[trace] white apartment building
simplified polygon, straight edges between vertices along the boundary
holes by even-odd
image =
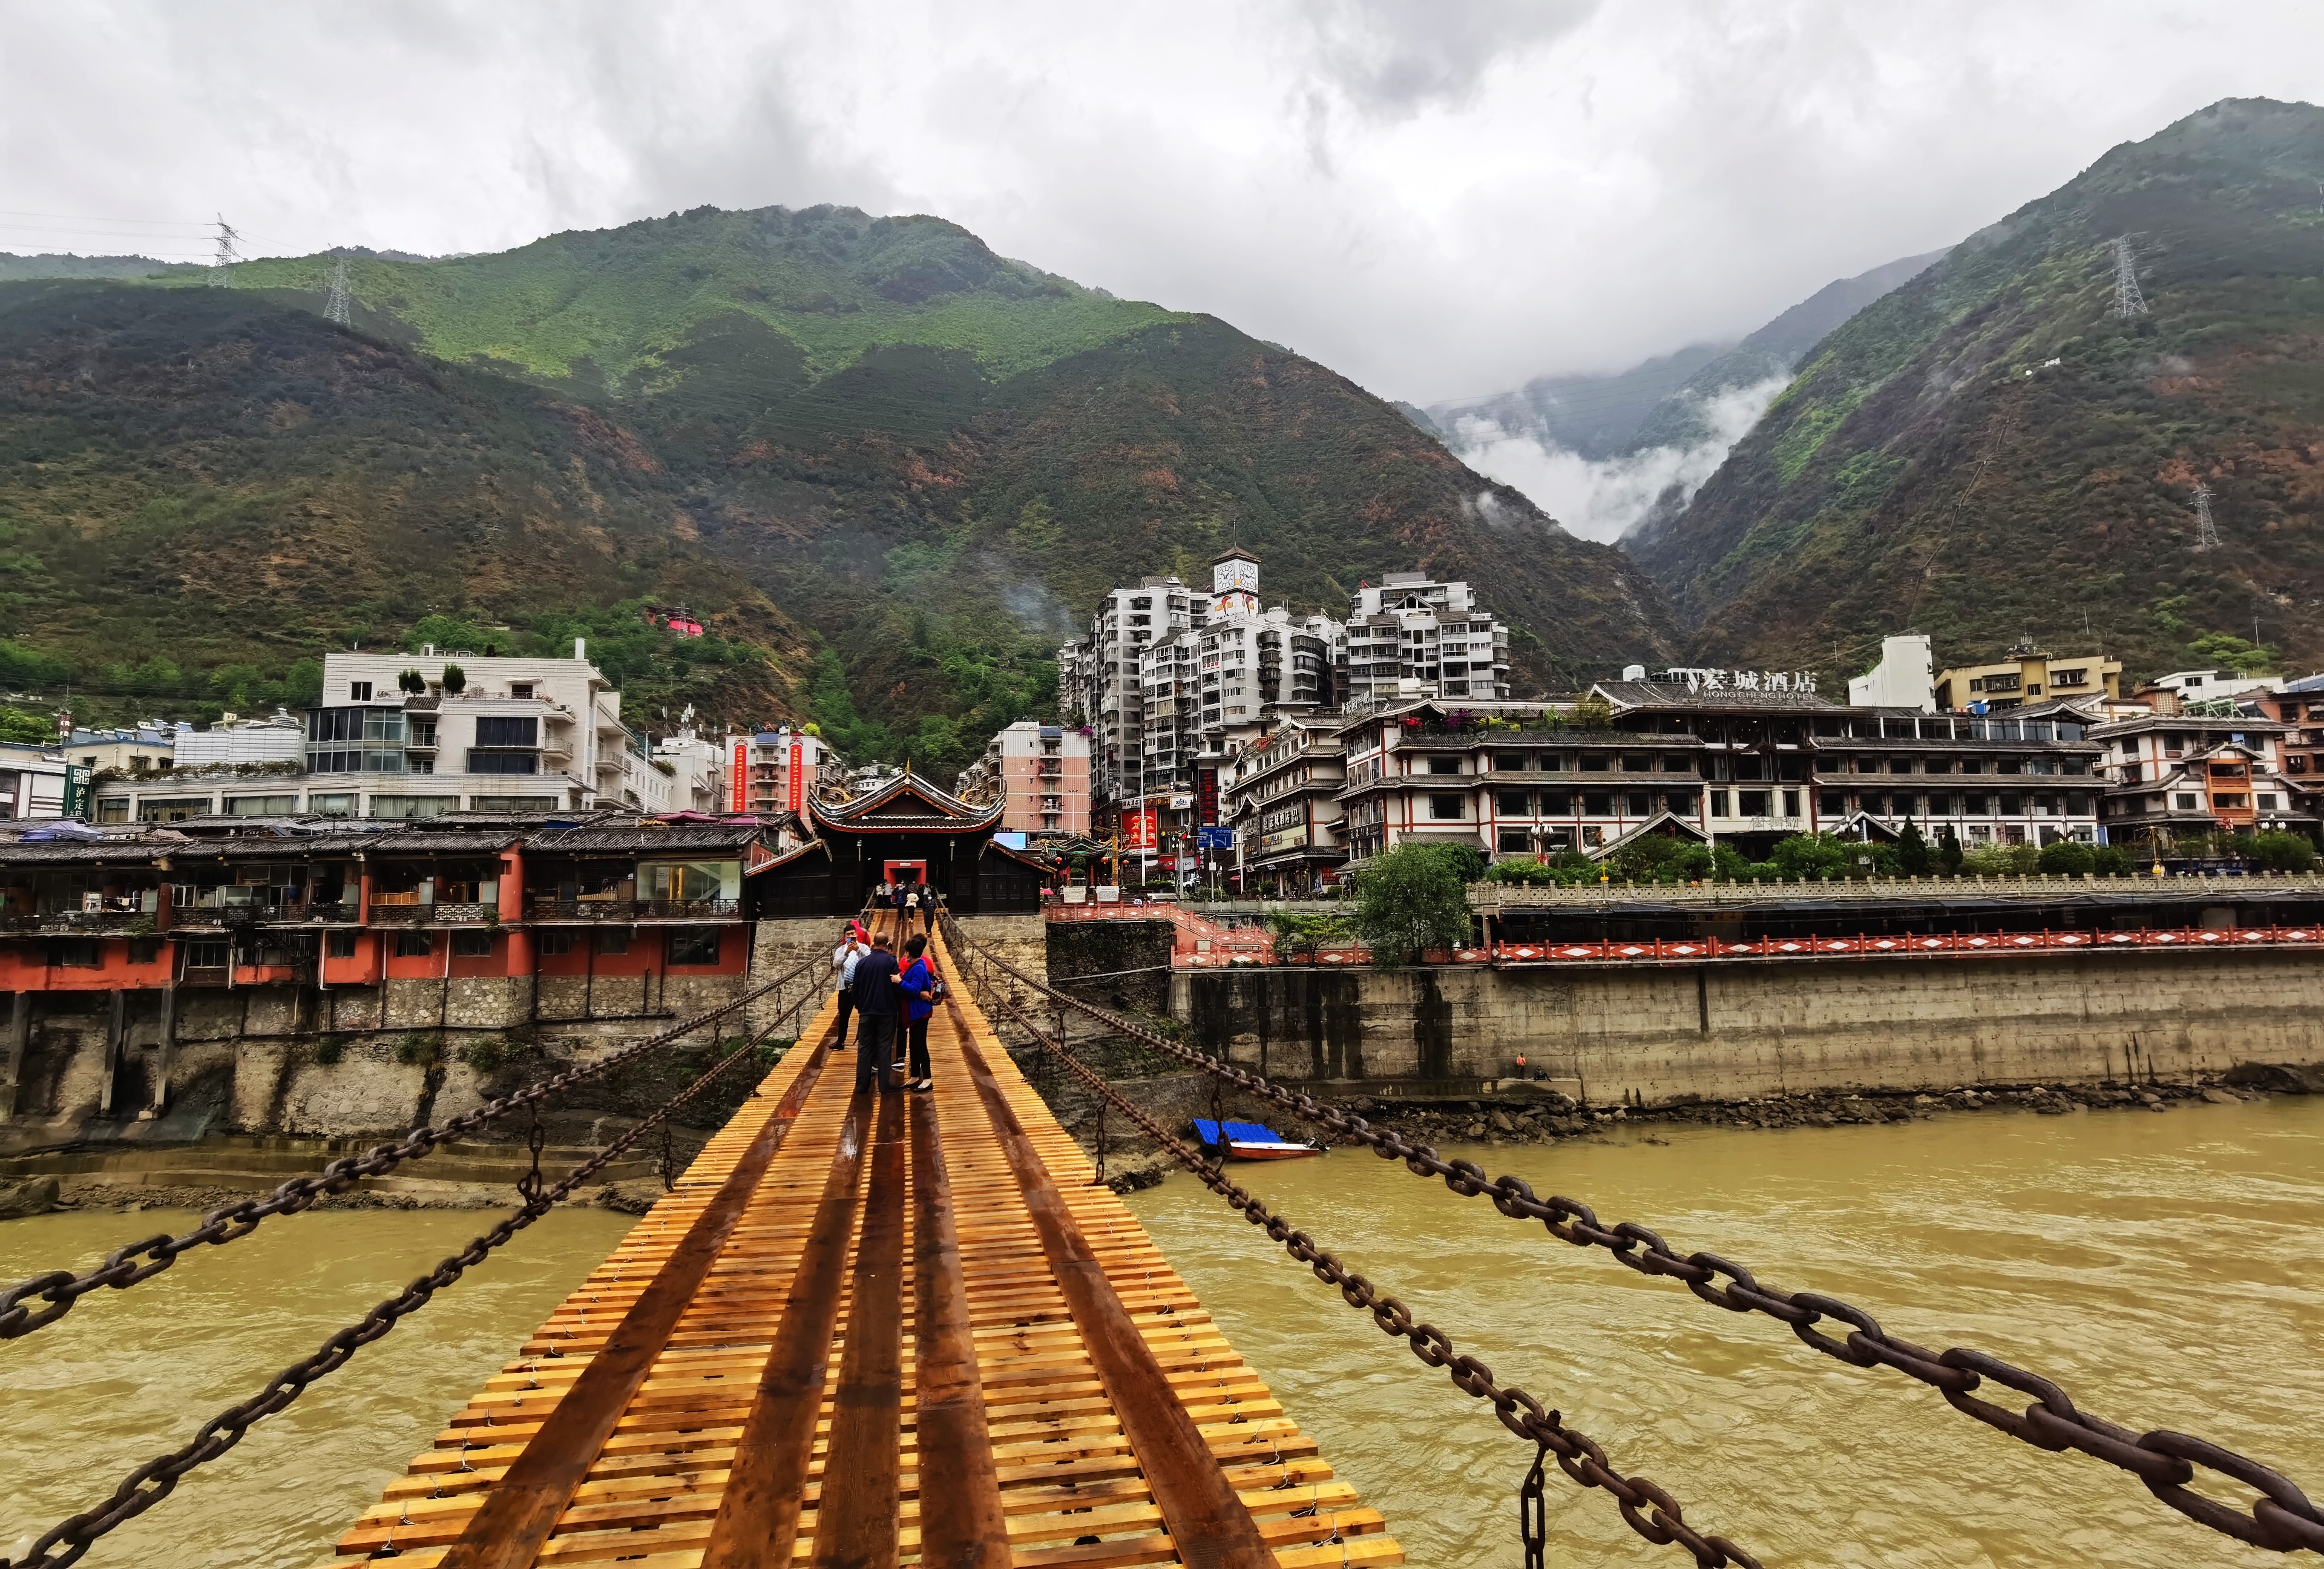
[[[1093,729],[1093,790],[1102,800],[1132,803],[1146,795],[1142,656],[1148,646],[1190,630],[1205,613],[1204,599],[1175,577],[1142,578],[1138,586],[1111,590],[1092,619],[1090,634],[1073,661],[1081,679],[1077,715]]]
[[[654,762],[668,769],[672,809],[715,814],[729,811],[725,751],[717,743],[700,735],[696,729],[694,709],[690,704],[682,712],[678,731],[654,743]]]
[[[53,818],[62,815],[67,798],[67,755],[54,748],[0,742],[0,819]]]
[[[1372,705],[1424,698],[1505,700],[1509,695],[1508,629],[1478,603],[1469,583],[1439,581],[1419,573],[1388,574],[1378,586],[1365,586],[1353,595],[1347,630],[1348,698]]]

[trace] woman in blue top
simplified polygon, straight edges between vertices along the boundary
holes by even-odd
[[[928,1020],[933,1011],[935,978],[931,963],[926,955],[927,937],[917,933],[907,939],[903,949],[907,963],[897,979],[905,994],[910,1080],[906,1087],[921,1092],[932,1089],[931,1066],[927,1047]]]

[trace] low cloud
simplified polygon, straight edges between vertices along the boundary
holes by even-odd
[[[1510,432],[1490,418],[1467,414],[1458,419],[1449,445],[1471,468],[1518,489],[1574,535],[1607,543],[1617,540],[1643,520],[1666,493],[1676,486],[1680,504],[1690,499],[1784,387],[1788,378],[1777,376],[1697,401],[1705,436],[1691,444],[1660,446],[1603,460],[1591,460],[1531,434]]]

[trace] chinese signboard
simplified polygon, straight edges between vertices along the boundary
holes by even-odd
[[[1206,826],[1218,822],[1218,771],[1214,769],[1198,770],[1196,778],[1197,825]]]
[[[1154,849],[1157,844],[1156,830],[1157,815],[1153,808],[1147,808],[1123,813],[1122,819],[1125,848],[1134,851],[1147,851]]]
[[[731,771],[731,809],[739,814],[747,809],[748,743],[738,741],[733,747]]]
[[[1665,670],[1664,681],[1684,684],[1690,691],[1726,691],[1815,694],[1817,678],[1813,671],[1780,671],[1674,667]]]
[[[801,810],[803,804],[804,748],[802,742],[794,741],[789,751],[788,807],[794,815]]]

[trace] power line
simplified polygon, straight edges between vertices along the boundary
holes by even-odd
[[[2112,242],[2115,273],[2116,300],[2115,312],[2119,319],[2149,313],[2149,308],[2144,299],[2137,280],[2134,251],[2128,235],[2122,235]]]
[[[28,217],[55,219],[76,223],[164,227],[206,230],[210,226],[207,222],[197,220],[158,220],[137,218],[101,217],[84,215],[65,215],[23,209],[0,209],[0,217]]]
[[[215,221],[215,253],[213,263],[220,272],[219,282],[224,281],[223,272],[242,259],[236,249],[237,243],[242,236],[218,215]]]
[[[2221,545],[2222,541],[2216,526],[2211,508],[2212,492],[2206,482],[2200,482],[2193,494],[2196,507],[2198,532],[2194,549],[2200,550]]]
[[[327,295],[324,312],[327,319],[342,327],[351,327],[351,305],[347,263],[345,256],[336,259],[328,279]]]

